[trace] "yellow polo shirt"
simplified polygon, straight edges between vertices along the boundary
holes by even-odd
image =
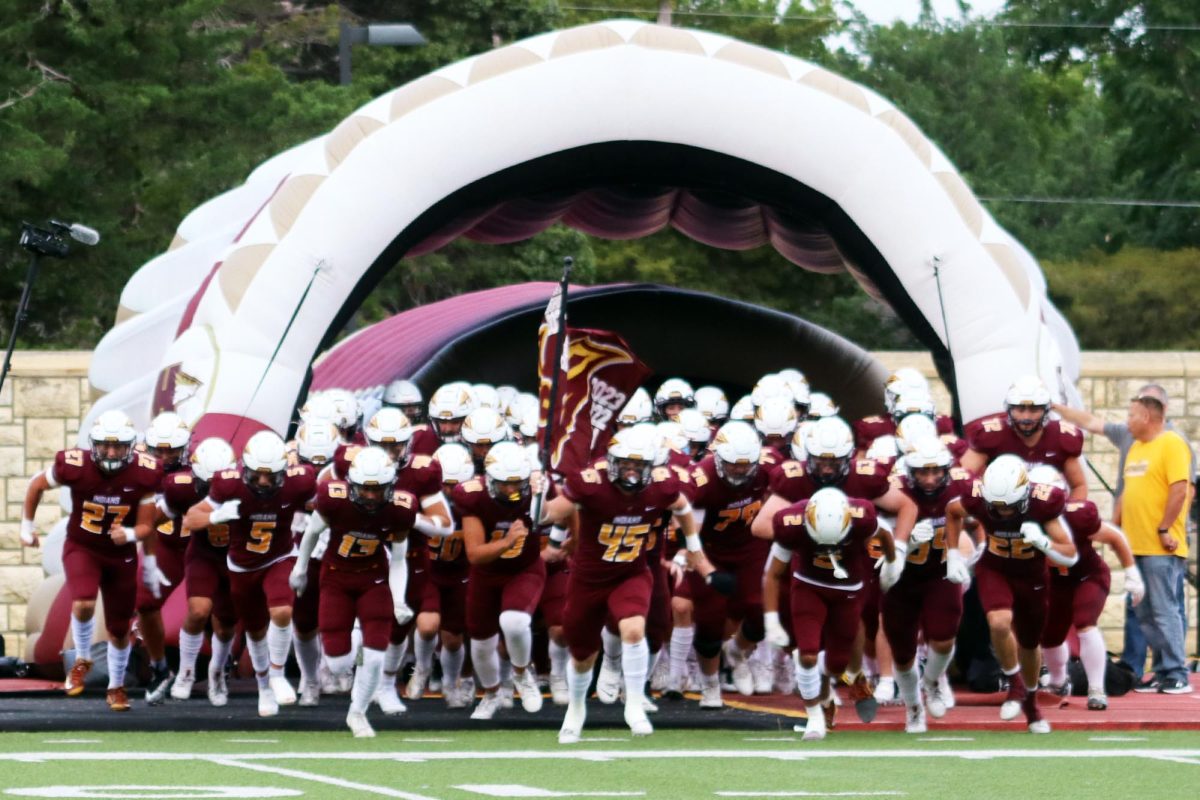
[[[1150,442],[1135,441],[1128,452],[1124,470],[1125,485],[1122,502],[1122,525],[1135,555],[1168,555],[1161,545],[1157,532],[1165,509],[1170,484],[1180,481],[1190,482],[1190,451],[1186,442],[1177,434],[1171,431],[1165,431]],[[1172,555],[1186,558],[1188,554],[1186,523],[1189,503],[1186,499],[1184,505],[1171,527],[1171,533],[1180,546]]]

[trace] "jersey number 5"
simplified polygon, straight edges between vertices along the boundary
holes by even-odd
[[[641,552],[645,538],[652,527],[648,524],[641,524],[629,526],[606,524],[601,527],[598,536],[599,542],[607,547],[601,560],[617,563],[627,563],[636,559]]]
[[[273,536],[273,530],[277,522],[273,521],[257,521],[253,522],[250,532],[251,541],[246,544],[247,551],[258,554],[264,554],[269,552]]]

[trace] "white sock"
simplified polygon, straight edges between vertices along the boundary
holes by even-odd
[[[797,662],[796,676],[800,695],[807,705],[816,704],[819,697],[821,685],[821,674],[818,667],[803,667]]]
[[[932,648],[928,648],[928,656],[925,664],[924,673],[924,679],[929,684],[936,683],[946,671],[954,655],[955,650],[953,645],[948,653],[943,654]]]
[[[425,639],[418,633],[414,638],[413,646],[416,668],[428,672],[432,670],[432,665],[433,657],[436,646],[436,636]]]
[[[524,612],[511,610],[501,612],[499,619],[499,624],[503,632],[506,646],[511,664],[515,667],[523,669],[529,665],[531,659],[532,643],[531,616]]]
[[[362,664],[356,671],[351,692],[350,710],[354,712],[365,713],[371,701],[375,696],[382,680],[383,664],[385,656],[384,651],[368,648],[364,648],[362,652]],[[348,657],[355,658],[352,650]]]
[[[79,621],[72,614],[71,621],[71,627],[72,635],[75,645],[77,659],[91,660],[91,652],[94,635],[95,623],[94,617],[84,622]]]
[[[179,676],[191,674],[194,676],[197,658],[203,644],[203,633],[192,634],[180,629],[179,638],[179,650],[180,654],[179,665]]]
[[[649,663],[649,648],[647,643],[644,639],[635,643],[624,643],[621,659],[621,664],[625,685],[626,703],[635,702],[640,702],[644,692]]]
[[[602,636],[603,650],[603,657],[610,668],[615,671],[619,671],[622,652],[622,642],[619,634],[610,632],[607,627],[603,627],[601,632]]]
[[[113,689],[124,686],[126,670],[130,655],[131,648],[129,644],[122,648],[118,648],[110,642],[107,645],[107,664],[109,676],[108,688]]]
[[[702,688],[709,689],[719,686],[719,673],[714,673],[711,675],[701,674]]]
[[[233,642],[232,637],[227,640],[222,640],[214,633],[210,639],[211,657],[209,664],[209,674],[212,675],[222,671],[228,659]]]
[[[290,626],[279,626],[272,622],[268,628],[266,639],[269,651],[270,671],[270,677],[283,677],[291,644],[292,636]]]
[[[548,649],[551,668],[551,675],[565,678],[570,658],[569,653],[569,649],[565,646],[558,644],[551,639],[548,644]]]
[[[687,676],[687,665],[688,655],[692,650],[695,634],[694,626],[674,627],[671,634],[669,647],[670,669],[670,676],[673,681],[681,681]]]
[[[443,644],[439,659],[443,675],[443,687],[456,687],[461,677],[462,668],[465,660],[465,647],[461,646],[456,650],[451,650]]]
[[[894,680],[899,688],[900,697],[906,706],[910,708],[918,705],[920,701],[919,688],[919,674],[915,664],[907,670],[903,670],[896,666]]]
[[[390,642],[385,651],[385,655],[383,669],[385,675],[394,675],[399,672],[400,666],[403,660],[407,644],[403,642],[399,644],[391,644]]]
[[[324,660],[330,671],[335,675],[343,675],[348,673],[354,668],[355,658],[355,654],[353,651],[337,656],[324,655]],[[381,662],[381,671],[382,669],[382,660]]]
[[[513,666],[509,658],[500,658],[498,655],[499,661],[499,675],[500,683],[504,685],[511,685],[513,681]],[[498,645],[498,637],[497,639],[497,647]]]
[[[259,690],[269,687],[270,655],[267,638],[255,641],[247,636],[246,641]]]
[[[482,640],[470,639],[472,661],[476,676],[481,687],[487,690],[495,690],[501,682],[501,669],[499,656],[497,651],[499,636],[495,635],[487,639]]]
[[[566,674],[571,705],[585,705],[592,678],[592,671],[579,672],[573,659]]]
[[[361,628],[356,622],[355,626],[351,632],[351,653],[357,654],[362,646],[362,640],[363,638]]]
[[[881,675],[877,660],[873,657],[864,654],[862,661],[862,671],[866,673],[869,677]]]
[[[1056,647],[1043,647],[1043,659],[1048,671],[1049,683],[1054,686],[1062,686],[1067,680],[1067,665],[1069,657],[1069,650],[1065,641]]]
[[[302,683],[316,683],[321,656],[321,645],[319,635],[314,635],[306,641],[296,636],[293,643],[297,660],[300,670]],[[355,652],[351,650],[351,656]]]
[[[1080,655],[1088,681],[1089,691],[1096,690],[1100,692],[1104,692],[1107,661],[1107,654],[1103,637],[1098,628],[1092,628],[1084,632],[1078,634],[1080,646]]]

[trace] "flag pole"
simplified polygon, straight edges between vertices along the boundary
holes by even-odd
[[[567,305],[569,282],[574,260],[572,256],[564,256],[563,261],[563,270],[558,289],[560,305],[557,323],[558,337],[555,342],[555,349],[552,363],[553,367],[546,419],[546,428],[540,453],[544,474],[550,475],[550,453],[554,435],[558,400],[559,377],[562,371],[561,364],[566,338]],[[543,493],[538,493],[535,502],[533,520],[536,525],[541,519]]]

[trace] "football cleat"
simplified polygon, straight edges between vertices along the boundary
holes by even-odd
[[[258,706],[258,715],[261,717],[272,717],[278,715],[279,711],[279,705],[275,696],[269,684],[268,687],[259,687]]]
[[[93,665],[93,661],[86,659],[78,658],[71,668],[64,683],[64,690],[68,696],[77,696],[84,691],[86,677],[91,670]]]
[[[643,693],[641,700],[642,706],[647,714],[657,713],[659,709],[658,705],[647,695]]]
[[[319,681],[304,681],[301,685],[299,694],[298,705],[302,707],[315,707],[319,705],[321,690]]]
[[[772,668],[770,664],[763,660],[757,659],[752,659],[750,664],[755,694],[771,694],[774,688],[773,685],[774,677]]]
[[[701,709],[720,709],[724,707],[719,681],[714,681],[707,683],[702,687],[699,705]]]
[[[933,683],[924,682],[925,700],[929,715],[936,719],[944,718],[948,708],[944,694],[943,695],[941,680]]]
[[[640,698],[634,698],[624,704],[624,720],[629,727],[633,736],[647,736],[653,734],[653,726],[648,717]]]
[[[613,704],[618,700],[622,685],[622,676],[620,671],[613,668],[607,658],[602,658],[602,663],[596,685],[596,698],[605,704]]]
[[[905,732],[911,734],[919,734],[927,732],[927,726],[925,708],[920,702],[906,708]]]
[[[295,691],[285,676],[272,676],[269,680],[270,686],[276,701],[280,706],[292,705],[297,702],[297,696]]]
[[[406,687],[405,696],[407,700],[417,700],[422,698],[426,691],[431,674],[431,670],[419,668],[415,668]]]
[[[1044,690],[1057,697],[1065,698],[1071,695],[1072,685],[1069,679],[1060,684],[1056,684],[1048,683]]]
[[[947,674],[943,673],[939,678],[937,682],[942,697],[945,704],[946,709],[951,709],[955,707],[956,703],[956,699],[953,691],[951,687],[949,678]]]
[[[368,720],[365,713],[350,710],[346,717],[346,723],[355,738],[371,738],[376,736],[375,732]]]
[[[746,655],[732,641],[725,649],[725,654],[731,670],[734,685],[739,694],[743,696],[752,696],[754,692],[754,685],[753,676]]]
[[[678,701],[683,699],[683,690],[684,676],[678,675],[669,675],[666,686],[663,691],[662,698],[673,701]]]
[[[802,741],[815,741],[822,740],[826,737],[827,729],[827,723],[824,706],[820,704],[806,707],[807,715],[807,719],[803,730]]]
[[[496,692],[501,708],[506,710],[514,708],[515,689],[511,678],[506,681],[502,681]]]
[[[106,700],[110,710],[117,712],[122,712],[129,711],[131,707],[127,695],[125,688],[123,686],[109,689],[106,694]]]
[[[569,690],[565,676],[557,675],[551,673],[549,687],[553,704],[557,706],[565,706],[569,704]]]
[[[586,703],[570,703],[568,707],[558,735],[559,744],[574,744],[580,741],[582,730],[586,720]]]
[[[849,686],[849,699],[854,703],[856,712],[860,720],[865,723],[871,722],[876,716],[879,704],[876,700],[865,674],[860,673],[854,681]]]
[[[1023,702],[1030,696],[1019,673],[1011,676],[1007,695],[1000,709],[1000,718],[1006,721],[1014,719],[1021,713]]]
[[[543,697],[537,682],[536,671],[531,663],[523,672],[514,674],[514,685],[524,710],[529,713],[536,713],[541,710],[543,703]]]
[[[1089,689],[1087,704],[1088,710],[1101,711],[1107,710],[1108,706],[1108,702],[1107,697],[1103,690],[1099,690]]]
[[[189,670],[184,673],[177,676],[170,689],[170,697],[175,700],[185,701],[190,698],[195,682],[195,676],[193,671]]]
[[[471,720],[491,720],[494,716],[502,707],[498,690],[497,691],[485,692],[484,696],[479,702],[470,716]]]
[[[224,707],[228,702],[229,695],[225,671],[222,668],[214,671],[210,671],[208,675],[207,688],[207,696],[211,705],[215,707]]]
[[[152,676],[145,690],[145,702],[150,706],[158,705],[164,702],[172,686],[173,673],[164,668],[160,670],[156,669],[152,671]]]
[[[881,705],[895,705],[900,704],[901,700],[899,698],[895,679],[891,677],[881,677],[874,690],[874,697],[877,703]]]
[[[385,681],[388,685],[382,686],[377,692],[374,699],[384,713],[392,716],[401,714],[407,711],[406,707],[398,695],[394,682],[389,681]]]

